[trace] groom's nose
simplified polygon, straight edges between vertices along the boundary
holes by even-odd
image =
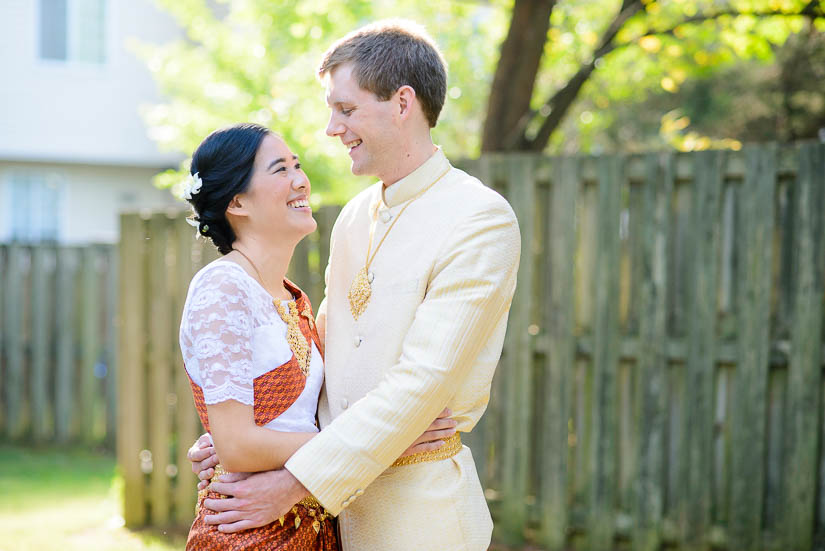
[[[344,129],[342,123],[338,122],[334,112],[330,116],[326,130],[326,134],[331,137],[337,136],[343,133]]]

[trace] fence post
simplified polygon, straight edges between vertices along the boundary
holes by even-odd
[[[118,401],[117,456],[124,482],[124,501],[123,505],[125,524],[129,527],[141,527],[146,521],[145,487],[140,454],[144,446],[146,430],[145,421],[146,380],[145,359],[146,350],[145,325],[145,256],[144,223],[138,214],[123,214],[120,218],[119,270],[118,347],[119,352]]]
[[[147,303],[149,307],[148,342],[149,363],[148,380],[149,425],[148,429],[152,468],[150,474],[150,521],[152,525],[161,526],[170,524],[170,479],[167,473],[167,467],[170,463],[171,416],[169,399],[172,388],[171,379],[171,346],[174,338],[167,263],[167,252],[171,222],[166,213],[154,213],[148,223],[148,292]]]

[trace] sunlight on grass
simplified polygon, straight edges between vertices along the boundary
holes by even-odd
[[[132,531],[124,528],[118,491],[119,480],[116,474],[115,459],[109,455],[79,450],[30,449],[0,445],[0,488],[3,488],[4,499],[0,501],[0,532],[3,536],[0,551],[76,551],[93,549],[104,551],[124,551],[143,550],[166,551],[183,549],[185,543],[185,534],[165,534],[159,531]]]

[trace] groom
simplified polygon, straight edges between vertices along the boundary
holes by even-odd
[[[326,132],[348,148],[354,173],[381,179],[345,205],[332,231],[326,297],[319,309],[317,324],[326,328],[325,386],[318,408],[321,432],[293,455],[282,470],[254,474],[240,481],[212,483],[212,489],[233,498],[207,501],[205,506],[219,513],[207,517],[223,531],[236,531],[273,522],[310,493],[337,517],[344,550],[418,550],[487,549],[493,527],[469,448],[460,443],[460,432],[470,432],[487,406],[492,377],[502,349],[509,306],[514,292],[520,249],[518,223],[508,203],[498,194],[452,166],[430,137],[446,97],[446,66],[435,44],[421,29],[393,21],[367,26],[341,39],[326,52],[319,69],[331,114]],[[459,431],[438,449],[394,461],[447,405]],[[193,447],[190,457],[196,464],[206,456]]]

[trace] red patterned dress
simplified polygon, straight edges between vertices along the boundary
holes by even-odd
[[[305,294],[290,282],[284,281],[296,300],[281,302],[282,311],[290,311],[297,316],[299,332],[291,338],[305,338],[307,357],[294,353],[288,342],[288,325],[281,316],[271,296],[239,265],[228,260],[220,260],[210,264],[197,273],[190,284],[181,324],[180,344],[196,407],[203,425],[209,432],[209,422],[206,405],[232,399],[253,407],[255,424],[276,430],[291,432],[318,432],[315,419],[319,393],[323,382],[323,362],[320,343],[310,303]],[[314,498],[304,499],[282,518],[266,526],[232,534],[219,533],[216,525],[206,525],[204,499],[222,497],[214,492],[201,492],[186,548],[194,550],[309,550],[326,551],[338,549],[335,521]]]

